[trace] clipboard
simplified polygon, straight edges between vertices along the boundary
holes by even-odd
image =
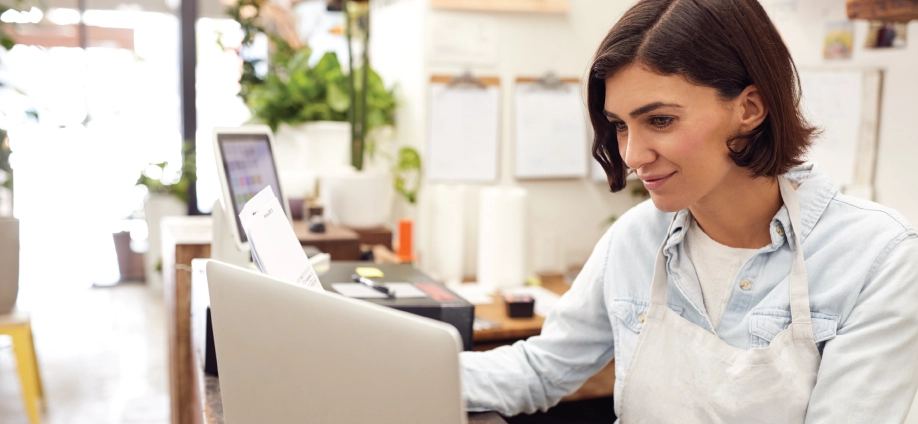
[[[467,72],[457,76],[433,75],[430,80],[427,154],[425,176],[429,181],[443,182],[488,183],[497,181],[499,175],[500,101],[500,81],[498,77],[476,77]]]
[[[580,80],[576,78],[559,78],[551,72],[540,78],[521,77],[516,79],[515,90],[515,175],[517,179],[546,179],[585,178],[589,173],[589,134],[585,103],[582,96]]]

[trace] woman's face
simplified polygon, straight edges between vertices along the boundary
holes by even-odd
[[[689,207],[717,189],[731,174],[740,173],[740,168],[731,160],[726,140],[743,129],[743,111],[737,111],[738,102],[721,100],[715,89],[691,84],[679,76],[662,76],[652,72],[639,64],[631,64],[605,80],[606,86],[605,113],[617,135],[619,152],[625,163],[644,183],[656,207],[662,211],[671,212]]]

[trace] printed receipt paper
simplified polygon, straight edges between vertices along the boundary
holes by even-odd
[[[321,284],[279,202],[269,185],[247,202],[239,216],[249,242],[254,263],[262,273],[286,282],[318,291],[323,291]]]

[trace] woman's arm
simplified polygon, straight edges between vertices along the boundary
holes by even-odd
[[[545,321],[541,335],[487,352],[465,352],[461,354],[463,394],[470,411],[495,410],[507,416],[544,410],[558,403],[562,397],[578,389],[584,381],[603,368],[613,357],[613,334],[605,303],[603,282],[612,230],[608,230],[599,242],[569,291],[559,300]]]
[[[851,313],[835,338],[825,344],[816,386],[811,398],[807,414],[806,423],[900,423],[904,421],[918,389],[918,237],[912,234],[892,249],[863,289]]]

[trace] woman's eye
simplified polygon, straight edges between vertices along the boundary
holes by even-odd
[[[610,122],[614,128],[618,133],[622,133],[627,131],[627,126],[624,122],[618,121],[614,122]]]
[[[658,128],[664,128],[668,126],[673,122],[673,118],[669,117],[654,117],[650,119],[650,124]]]

